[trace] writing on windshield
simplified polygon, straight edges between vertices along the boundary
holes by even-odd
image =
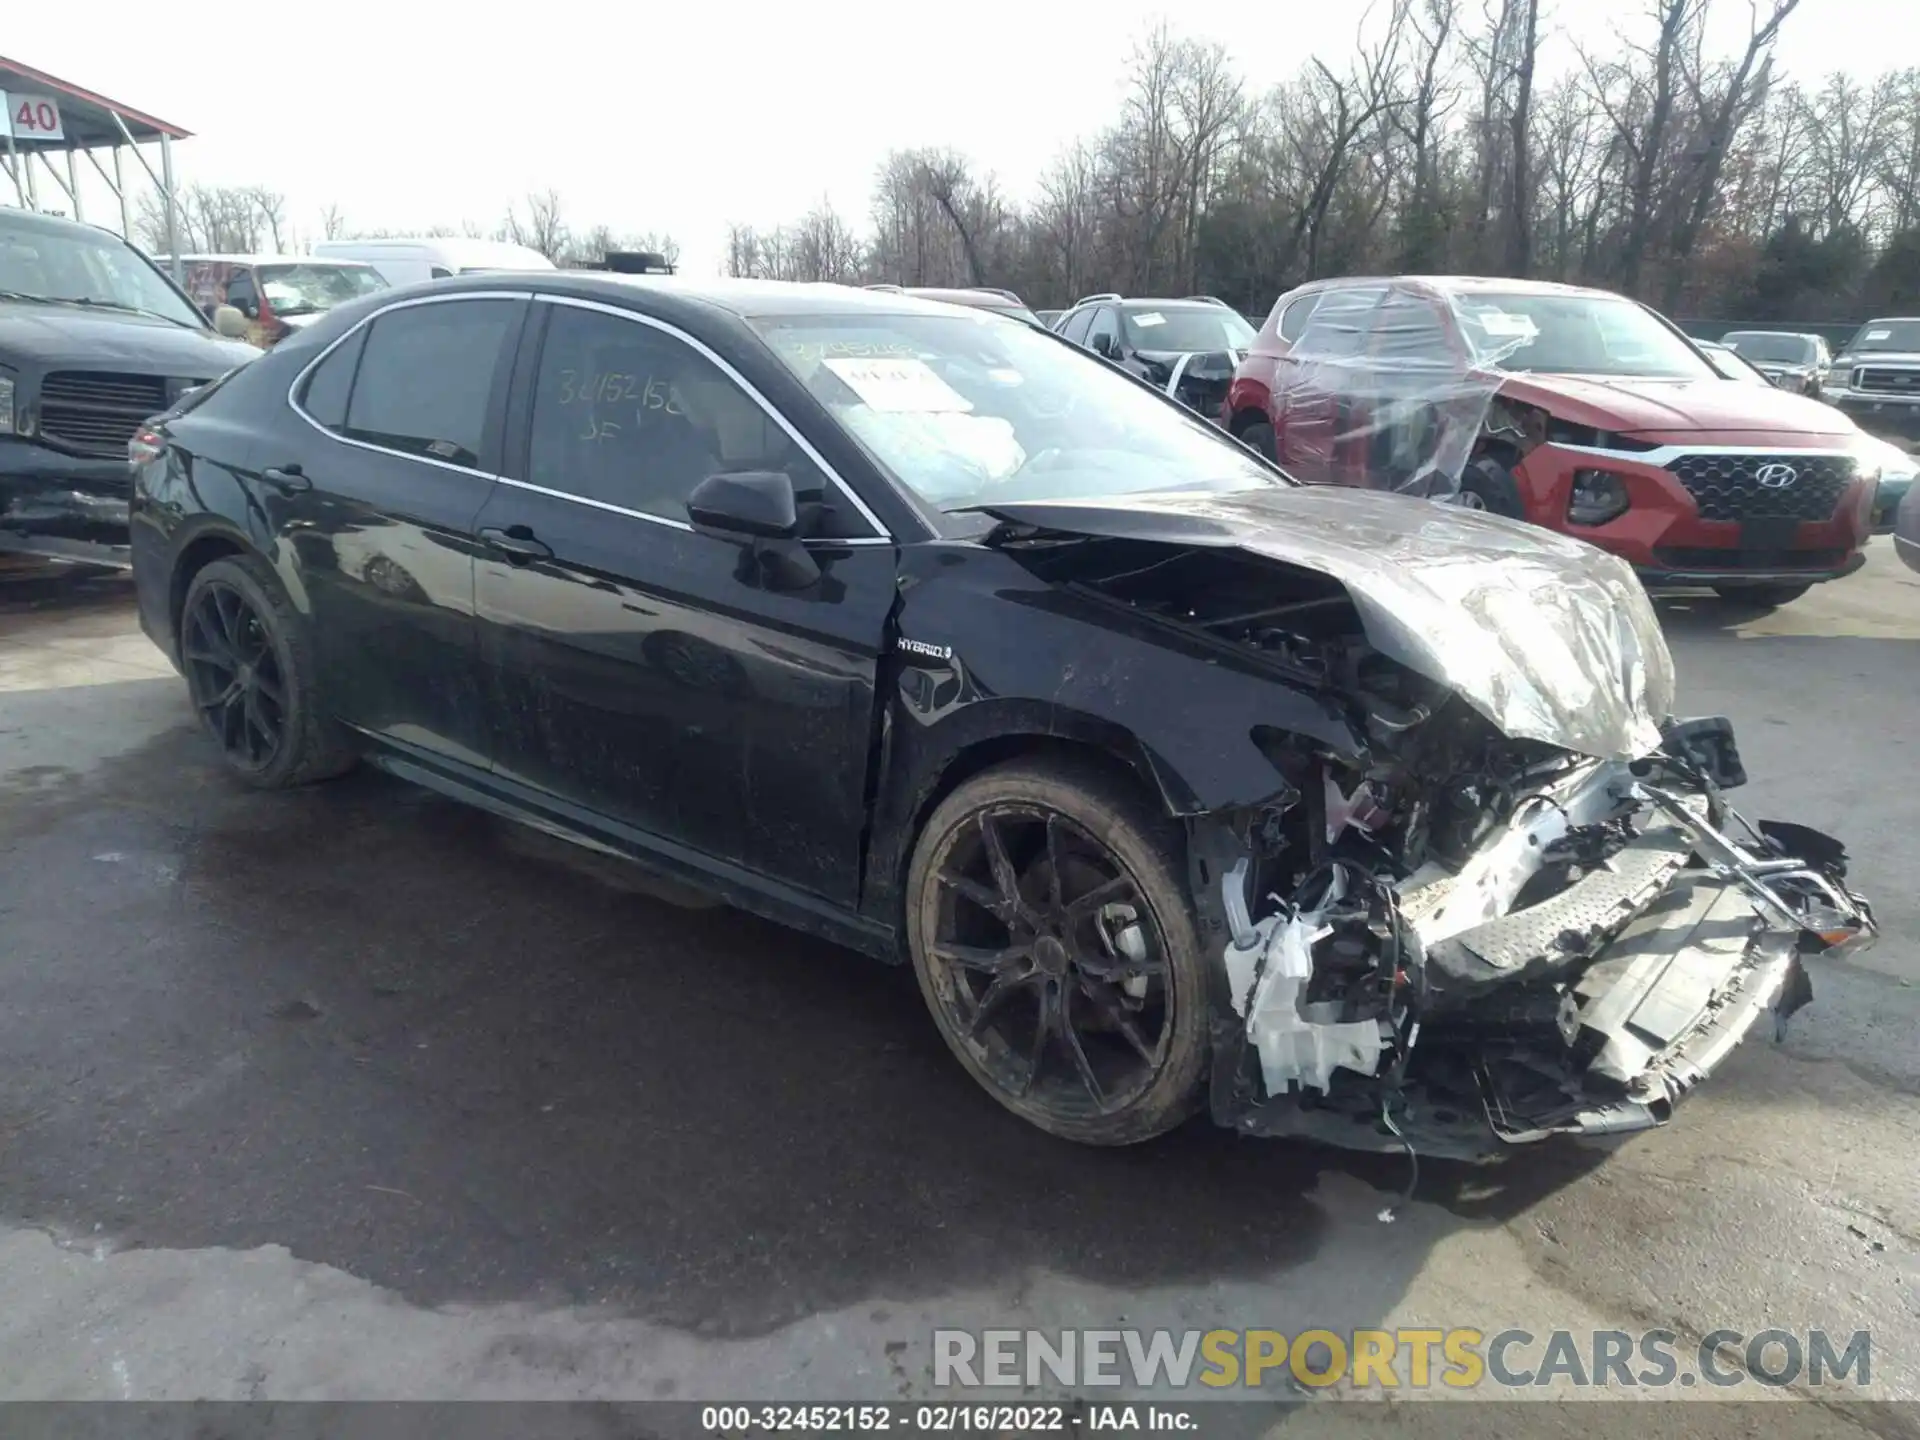
[[[1181,489],[1234,490],[1285,483],[1225,434],[1105,363],[1044,333],[986,316],[895,315],[771,318],[754,322],[773,352],[883,469],[938,509],[952,510],[1016,500],[1080,498]]]

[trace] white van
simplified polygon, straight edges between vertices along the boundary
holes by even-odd
[[[318,241],[310,247],[314,256],[368,262],[392,285],[399,286],[457,274],[490,271],[550,271],[558,267],[532,248],[507,242],[459,237]]]

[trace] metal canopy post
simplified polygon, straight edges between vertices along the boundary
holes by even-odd
[[[178,231],[178,220],[171,150],[171,138],[163,133],[160,138],[160,143],[164,181],[164,201],[167,237],[172,277],[177,285],[185,285]]]
[[[73,218],[78,222],[85,222],[84,209],[74,156],[74,148],[69,147],[66,152],[67,188],[73,204],[74,212]]]
[[[122,236],[130,239],[132,229],[123,175],[120,144],[116,143],[112,146],[114,167],[113,186],[120,212]]]
[[[8,173],[14,184],[17,202],[23,206],[27,203],[20,172],[21,161],[9,121],[6,131],[7,165]]]

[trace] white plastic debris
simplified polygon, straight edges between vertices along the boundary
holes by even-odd
[[[1270,916],[1259,921],[1246,941],[1230,944],[1224,955],[1234,1008],[1247,1022],[1248,1039],[1257,1049],[1268,1094],[1279,1096],[1299,1086],[1327,1093],[1331,1071],[1341,1067],[1366,1075],[1376,1074],[1383,1047],[1380,1021],[1313,1023],[1299,1016],[1299,998],[1313,972],[1312,946],[1332,932],[1321,923],[1322,911],[1286,916]],[[1328,904],[1340,898],[1337,887]]]

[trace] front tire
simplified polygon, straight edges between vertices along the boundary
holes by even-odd
[[[1185,887],[1182,832],[1131,789],[1095,768],[1025,761],[999,766],[964,783],[935,810],[919,837],[909,871],[906,914],[909,948],[921,991],[948,1046],[971,1075],[1008,1110],[1054,1136],[1086,1144],[1125,1145],[1150,1139],[1182,1123],[1200,1103],[1208,1050],[1208,990],[1201,942]]]
[[[356,760],[339,726],[325,715],[315,688],[316,669],[303,622],[289,603],[270,567],[254,556],[236,555],[211,562],[192,577],[180,615],[179,654],[196,716],[218,746],[225,769],[245,783],[259,789],[284,789],[325,779],[351,768]]]
[[[1783,583],[1760,585],[1715,585],[1714,591],[1723,601],[1756,611],[1770,611],[1798,600],[1812,589],[1811,583]]]
[[[1523,520],[1527,517],[1518,482],[1511,470],[1496,459],[1485,457],[1469,465],[1463,474],[1455,502],[1465,508],[1481,510],[1509,518]]]

